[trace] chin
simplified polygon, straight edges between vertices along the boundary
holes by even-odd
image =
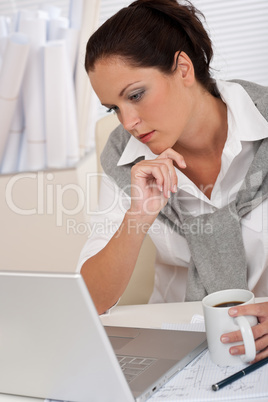
[[[162,146],[155,144],[147,144],[148,148],[156,155],[160,155],[162,153],[168,148],[167,146],[163,146],[162,144]]]

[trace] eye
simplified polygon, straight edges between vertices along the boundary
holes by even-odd
[[[114,106],[106,110],[107,113],[111,113],[112,112],[114,113],[118,113],[119,109],[117,106]]]
[[[131,101],[138,102],[141,100],[143,96],[145,91],[143,90],[144,91],[140,91],[136,93],[129,95],[129,98]]]

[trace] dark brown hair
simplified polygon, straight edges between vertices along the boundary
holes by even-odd
[[[195,71],[196,78],[213,96],[219,96],[216,85],[210,74],[210,64],[213,54],[211,41],[199,18],[202,14],[189,2],[180,5],[176,0],[138,0],[122,9],[109,19],[89,38],[86,49],[85,68],[87,72],[94,70],[96,60],[112,56],[120,56],[133,66],[140,67],[154,67],[166,74],[171,74],[174,70],[174,56],[177,51],[183,51],[191,58]]]

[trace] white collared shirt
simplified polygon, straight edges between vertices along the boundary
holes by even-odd
[[[222,99],[226,103],[228,112],[228,133],[222,156],[221,168],[209,200],[191,180],[176,168],[178,180],[178,194],[182,203],[190,210],[192,215],[197,216],[204,213],[210,213],[225,206],[235,198],[254,156],[255,151],[254,142],[261,139],[268,137],[268,123],[260,113],[247,93],[240,84],[218,80],[217,83]],[[150,302],[169,302],[184,301],[185,297],[187,273],[191,255],[185,238],[170,229],[157,218],[148,232],[156,247],[157,253],[155,265],[155,286]],[[241,219],[242,234],[248,265],[248,287],[258,296],[268,296],[268,199]],[[122,222],[125,212],[130,207],[130,197],[116,186],[108,177],[104,176],[101,186],[98,212],[92,217],[91,226],[92,232],[81,253],[78,268],[89,258],[102,249],[108,242]],[[147,146],[131,136],[129,141],[118,163],[119,166],[130,163],[143,155],[147,160],[157,158]],[[204,230],[200,226],[190,230]],[[233,268],[235,276],[235,265]]]

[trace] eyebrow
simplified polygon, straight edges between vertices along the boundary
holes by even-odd
[[[132,85],[140,82],[141,81],[136,81],[131,83],[130,83],[124,88],[122,90],[119,94],[120,97],[123,96],[124,92],[126,91],[128,87]]]
[[[121,97],[123,96],[125,91],[126,91],[129,86],[130,88],[130,86],[140,82],[141,81],[137,81],[129,83],[126,87],[123,88],[119,94],[120,98]],[[104,106],[108,108],[114,107],[113,106],[113,105],[101,103]]]

